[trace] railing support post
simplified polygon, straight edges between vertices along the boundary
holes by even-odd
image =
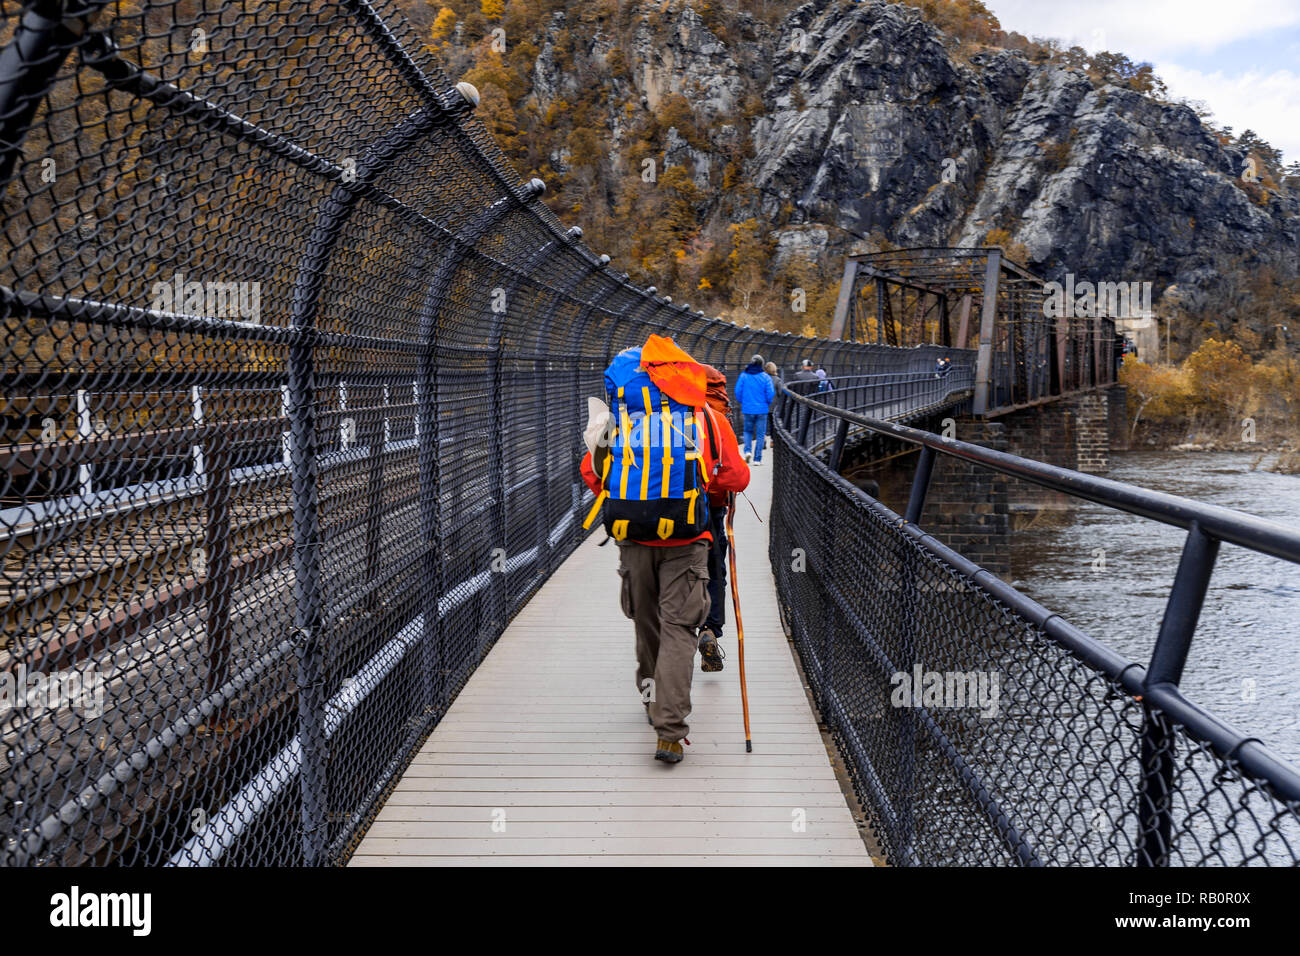
[[[384,462],[389,436],[389,424],[385,412],[383,417],[378,417],[366,437],[369,447],[369,456],[367,462],[367,514],[365,538],[365,562],[364,585],[369,592],[365,602],[366,609],[372,613],[378,611],[381,605],[377,589],[382,567],[382,525]],[[384,405],[388,406],[388,384],[383,384]]]
[[[797,441],[803,447],[807,447],[807,439],[812,417],[812,408],[809,406],[803,406]]]
[[[919,523],[924,507],[926,497],[930,483],[935,459],[935,452],[930,446],[922,446],[910,494],[909,501],[905,515],[905,520],[910,523],[915,524]]]
[[[845,418],[840,418],[830,458],[828,463],[832,472],[839,473],[844,447],[846,443],[849,426],[849,421]]]
[[[585,533],[582,527],[583,515],[583,484],[580,467],[584,446],[578,438],[585,424],[582,417],[586,410],[581,398],[582,365],[591,358],[583,356],[582,347],[593,312],[619,289],[619,285],[605,282],[587,299],[574,323],[574,329],[569,350],[573,362],[572,385],[574,394],[571,406],[573,415],[570,433],[577,444],[577,454],[571,455],[571,480],[572,529],[571,540],[576,547]],[[593,263],[587,275],[596,274],[607,265],[607,256]],[[568,292],[573,293],[584,276],[574,282]]]
[[[1193,521],[1189,530],[1144,683],[1145,688],[1179,684],[1218,552],[1219,541],[1205,533],[1198,522]],[[1144,699],[1144,720],[1141,754],[1142,777],[1138,795],[1138,837],[1136,847],[1136,865],[1143,866],[1168,866],[1173,812],[1171,797],[1176,769],[1173,749],[1175,739],[1166,716]]]

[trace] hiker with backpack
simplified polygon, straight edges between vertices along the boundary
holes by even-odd
[[[775,384],[764,368],[764,361],[761,355],[755,354],[748,365],[738,377],[735,389],[736,399],[740,404],[744,422],[741,448],[746,461],[754,465],[761,465],[768,414],[775,396]]]
[[[588,528],[603,509],[605,527],[620,549],[621,611],[636,624],[636,685],[658,737],[654,758],[671,764],[683,760],[682,740],[689,734],[690,695],[699,628],[705,624],[710,609],[709,554],[712,542],[710,497],[744,490],[750,477],[729,422],[709,406],[705,369],[669,338],[651,335],[644,346],[625,350],[613,359],[604,376],[608,409],[597,400],[589,400],[590,418],[584,437],[589,450],[581,462],[581,476],[597,497],[583,525]]]

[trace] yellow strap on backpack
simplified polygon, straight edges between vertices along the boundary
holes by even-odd
[[[643,423],[643,448],[642,471],[640,493],[640,500],[644,501],[648,499],[650,466],[651,442],[652,432],[651,426],[653,413],[651,403],[649,387],[642,387],[645,416]]]
[[[661,499],[669,496],[671,480],[671,467],[674,461],[672,456],[671,413],[667,397],[661,394],[661,428],[663,448],[662,463]]]
[[[589,529],[609,493],[606,489],[613,457],[612,454],[606,456],[602,470],[601,481],[602,488],[582,525],[584,529]]]
[[[634,462],[631,448],[632,434],[632,429],[626,401],[624,397],[624,387],[620,386],[618,392],[619,407],[623,444],[622,467],[619,490],[619,498],[627,499],[627,484],[630,467]]]
[[[582,526],[584,530],[589,529],[600,510],[600,509],[608,495],[608,491],[602,489],[597,496],[593,505],[584,521]]]

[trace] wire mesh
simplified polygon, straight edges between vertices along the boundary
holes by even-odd
[[[5,467],[0,512],[0,694],[9,694],[0,722],[0,862],[15,864],[331,865],[344,861],[388,790],[517,610],[579,542],[589,495],[576,473],[585,396],[602,394],[601,372],[614,352],[662,332],[733,378],[756,351],[788,372],[805,356],[834,374],[908,368],[919,353],[763,332],[709,319],[632,286],[563,227],[509,167],[469,106],[390,2],[282,3],[181,1],[166,3],[41,2],[0,4],[0,172],[4,207],[0,280]]]
[[[771,556],[784,621],[800,655],[819,709],[845,755],[851,777],[890,861],[899,865],[1296,865],[1300,858],[1300,775],[1248,737],[1227,727],[1170,688],[1144,694],[1144,671],[1020,595],[983,570],[855,488],[828,467],[826,449],[838,417],[786,399],[775,429]],[[836,406],[875,415],[881,405],[847,396]],[[1251,746],[1250,767],[1240,753]]]

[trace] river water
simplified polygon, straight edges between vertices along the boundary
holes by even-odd
[[[1300,765],[1300,566],[1225,544],[1221,548],[1181,685],[1184,694],[1236,728],[1260,739],[1280,755]],[[1145,665],[1149,660],[1185,537],[1183,530],[1082,502],[1064,525],[1032,527],[1013,535],[1012,580],[1017,588],[1123,655]],[[1245,453],[1144,451],[1112,454],[1109,478],[1244,511],[1300,529],[1300,477],[1250,470],[1258,455]],[[1265,467],[1277,457],[1271,452],[1264,457]]]

